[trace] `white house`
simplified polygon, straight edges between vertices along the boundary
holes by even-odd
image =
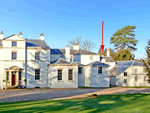
[[[109,65],[105,64],[100,61],[100,55],[97,54],[90,51],[84,50],[79,49],[79,45],[77,44],[74,45],[74,49],[70,49],[67,45],[65,49],[52,49],[45,43],[43,32],[40,36],[39,39],[24,39],[21,32],[20,31],[19,35],[14,34],[5,38],[3,32],[1,32],[0,35],[0,88],[12,87],[19,86],[24,86],[28,88],[40,87],[61,88],[76,88],[79,86],[102,87],[109,87]],[[97,82],[95,82],[95,79],[97,79]],[[80,82],[85,81],[82,83]]]
[[[118,61],[116,62],[116,66],[111,69],[110,72],[110,83],[111,85],[124,86],[150,86],[150,83],[147,82],[148,77],[146,76],[146,72],[144,66],[142,65],[144,64],[138,61],[132,60],[128,60],[130,61]]]
[[[43,32],[38,39],[25,39],[20,31],[19,35],[14,34],[5,38],[2,31],[0,34],[0,89],[8,87],[24,86],[28,88],[40,87],[61,88],[75,88],[87,86],[88,87],[109,87],[110,85],[125,86],[148,86],[149,84],[146,80],[146,72],[144,72],[143,64],[136,61],[122,61],[116,62],[111,58],[109,48],[107,51],[107,56],[101,56],[96,53],[86,50],[80,49],[79,45],[75,44],[73,50],[67,45],[65,49],[51,49],[47,44],[44,39]]]

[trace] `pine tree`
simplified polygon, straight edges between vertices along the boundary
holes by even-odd
[[[147,55],[146,59],[142,59],[142,61],[144,65],[145,69],[146,67],[147,75],[149,79],[148,81],[150,82],[150,39],[149,39],[147,44],[149,45],[147,46],[146,46],[145,50],[146,50]]]
[[[114,44],[115,48],[115,50],[117,50],[121,48],[122,49],[129,49],[130,48],[132,50],[136,50],[136,48],[135,47],[138,41],[139,40],[135,40],[135,34],[133,34],[134,30],[136,27],[134,26],[128,26],[130,25],[123,27],[125,28],[120,29],[113,34],[113,38],[112,36],[110,42],[112,44]]]
[[[131,53],[131,49],[122,49],[118,50],[113,58],[115,61],[119,61],[130,60],[134,60],[135,55]]]

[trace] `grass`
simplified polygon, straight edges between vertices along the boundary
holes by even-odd
[[[116,95],[104,95],[98,96],[98,98],[79,99],[65,100],[49,100],[35,101],[17,102],[4,103],[0,103],[0,112],[9,113],[9,112],[14,113],[19,113],[17,112],[24,113],[31,113],[29,112],[42,113],[46,112],[49,113],[136,113],[150,113],[150,94],[120,94]]]

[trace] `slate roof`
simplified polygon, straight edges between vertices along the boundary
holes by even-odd
[[[89,66],[110,66],[107,64],[103,63],[99,61],[95,61],[86,65]]]
[[[59,59],[54,60],[56,61],[51,62],[51,64],[70,64],[70,62],[68,62],[64,59],[63,58],[59,58]]]
[[[128,68],[131,66],[141,66],[144,64],[138,61],[133,60],[129,60],[127,61],[118,61],[116,62],[116,66],[111,69],[110,72],[110,76],[118,76]]]
[[[44,40],[36,39],[26,39],[26,47],[40,47],[46,49],[50,49],[50,48]]]
[[[70,54],[77,55],[96,55],[98,54],[87,50],[70,50]],[[65,54],[65,49],[51,49],[51,54]]]
[[[78,62],[71,62],[71,64],[78,64],[78,66],[87,66],[83,64]]]

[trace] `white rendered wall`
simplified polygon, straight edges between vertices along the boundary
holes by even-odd
[[[109,68],[107,67],[102,67],[102,74],[99,74],[98,71],[98,67],[91,67],[90,82],[90,87],[110,87],[110,83]]]
[[[78,66],[49,66],[49,73],[48,77],[50,78],[48,78],[49,84],[48,82],[48,87],[53,88],[78,88]],[[68,80],[68,69],[73,69],[73,80],[71,81]],[[62,70],[63,68],[62,73],[62,81],[58,81],[58,77],[57,72],[58,74],[57,70],[61,68]]]
[[[86,65],[87,64],[88,64],[94,61],[100,61],[100,56],[98,55],[81,55],[81,63]],[[91,56],[93,56],[93,59],[91,59]]]
[[[149,84],[147,81],[144,81],[144,76],[145,78],[146,74],[147,73],[143,72],[143,66],[131,66],[122,73],[118,76],[116,76],[116,85],[121,86],[150,86],[150,82]],[[135,68],[139,69],[138,70],[138,71],[136,74],[134,71]],[[135,76],[139,77],[138,78],[138,81],[135,81]],[[127,76],[124,76],[124,72],[127,72]],[[127,83],[124,83],[124,79],[127,79]]]

